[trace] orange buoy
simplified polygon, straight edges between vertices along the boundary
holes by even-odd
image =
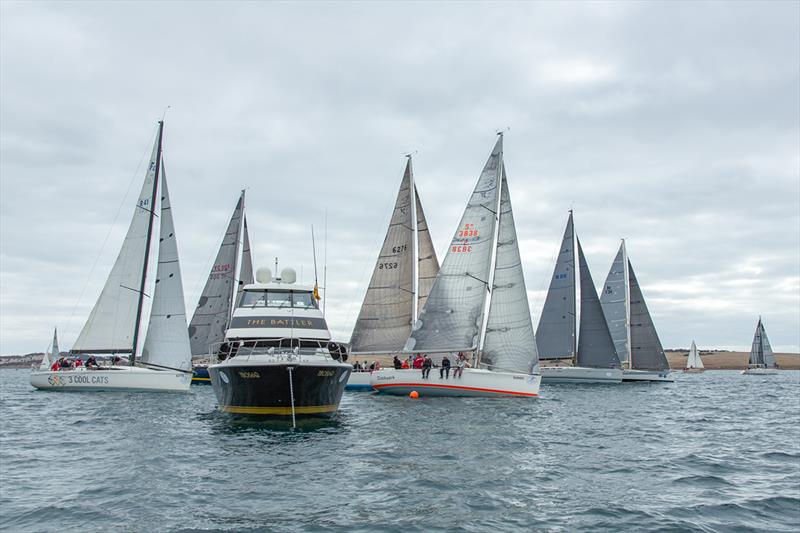
[[[416,391],[411,391],[409,395],[411,398],[415,399],[419,398],[419,393]]]

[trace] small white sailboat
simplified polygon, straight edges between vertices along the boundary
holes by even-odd
[[[370,359],[376,355],[401,354],[420,310],[424,305],[439,269],[439,265],[430,235],[422,205],[414,180],[411,155],[408,155],[405,170],[387,232],[381,249],[350,340],[350,352],[353,357]],[[346,390],[373,390],[369,383],[370,373],[364,371],[351,373]]]
[[[217,254],[189,325],[188,332],[190,338],[192,357],[200,360],[193,368],[192,384],[211,384],[211,379],[208,368],[213,348],[223,341],[232,317],[234,307],[234,294],[236,306],[241,300],[244,286],[254,282],[251,250],[245,210],[245,192],[243,189],[228,224]]]
[[[541,378],[538,372],[538,360],[510,198],[503,160],[503,138],[501,134],[480,176],[425,303],[404,347],[405,352],[433,354],[440,358],[445,354],[472,353],[472,368],[465,368],[460,378],[433,370],[426,379],[420,370],[384,369],[372,373],[370,383],[379,392],[404,396],[416,390],[422,396],[501,396],[538,397]]]
[[[621,383],[623,373],[580,242],[574,230],[573,214],[571,210],[536,334],[539,359],[571,359],[571,366],[539,366],[544,383]],[[576,248],[578,266],[576,270]]]
[[[124,243],[103,289],[70,354],[126,354],[130,366],[115,365],[108,367],[83,366],[73,369],[48,370],[41,369],[31,373],[31,383],[35,388],[67,391],[94,390],[188,391],[191,377],[189,342],[186,330],[186,314],[174,226],[161,151],[163,128],[163,120],[158,126],[157,136],[144,181]],[[143,344],[139,343],[147,284],[146,276],[148,268],[153,227],[156,218],[160,218],[160,237],[157,254],[158,261],[150,315]],[[160,203],[160,217],[156,217],[156,207]],[[135,358],[140,347],[141,358]],[[159,201],[159,183],[162,188]]]
[[[759,317],[752,344],[748,367],[740,373],[744,375],[776,375],[778,367],[761,319],[761,317]]]
[[[674,378],[670,375],[670,367],[631,264],[628,258],[624,238],[608,274],[600,299],[602,308],[616,349],[617,355],[623,367],[623,382],[638,381],[673,382]]]
[[[691,346],[687,359],[686,367],[682,370],[686,373],[700,373],[704,372],[705,368],[699,353],[696,346],[695,342],[693,339]]]

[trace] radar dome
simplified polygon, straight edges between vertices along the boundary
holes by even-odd
[[[291,284],[296,282],[297,276],[296,271],[292,268],[284,268],[281,272],[281,282]]]
[[[272,280],[272,274],[270,269],[266,267],[262,267],[257,270],[256,274],[256,278],[257,282],[262,283],[270,283]]]

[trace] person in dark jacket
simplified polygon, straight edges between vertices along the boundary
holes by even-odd
[[[402,363],[396,354],[393,359],[394,369],[398,369],[398,370],[402,368]]]
[[[440,372],[440,379],[444,378],[449,380],[449,374],[451,363],[449,359],[445,353],[442,359],[441,363]]]
[[[427,355],[425,355],[423,360],[422,367],[422,379],[429,379],[429,374],[433,365],[432,359]]]

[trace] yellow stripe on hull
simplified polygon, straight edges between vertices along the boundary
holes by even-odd
[[[282,415],[291,416],[292,412],[292,407],[261,407],[239,406],[220,406],[219,409],[224,412],[238,414],[254,414],[277,415]],[[319,406],[299,406],[295,407],[295,414],[314,414],[335,412],[338,408],[338,405],[323,405]]]

